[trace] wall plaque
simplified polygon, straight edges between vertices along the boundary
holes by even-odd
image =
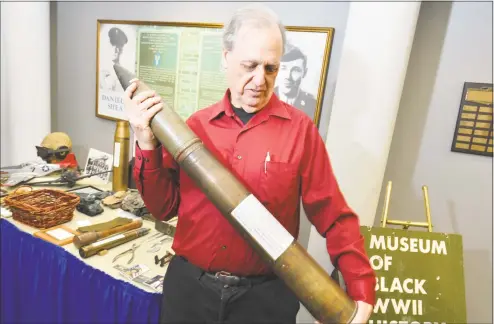
[[[451,151],[465,153],[488,156],[493,156],[493,84],[481,83],[472,83],[466,82],[464,85],[457,122],[452,145]]]

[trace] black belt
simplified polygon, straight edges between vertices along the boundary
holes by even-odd
[[[208,272],[204,272],[204,276],[205,276],[212,280],[217,281],[229,286],[252,286],[256,285],[272,280],[276,278],[276,276],[272,275],[271,276],[267,275],[263,276],[262,275],[258,276],[246,276],[248,277],[241,276],[237,276],[227,272],[222,271],[214,273]]]
[[[213,272],[209,272],[202,269],[198,267],[187,261],[187,259],[181,256],[178,258],[188,265],[199,277],[201,276],[213,281],[219,282],[225,285],[232,286],[252,286],[260,284],[278,278],[275,274],[264,275],[246,276],[238,276],[225,271]]]

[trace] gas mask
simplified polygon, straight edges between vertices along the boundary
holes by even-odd
[[[37,156],[44,160],[45,162],[50,163],[57,163],[61,162],[66,159],[71,152],[72,148],[72,144],[71,140],[67,134],[62,132],[54,132],[47,135],[39,146],[36,146]]]
[[[46,147],[40,146],[36,146],[37,152],[37,156],[39,157],[48,163],[52,163],[52,161],[60,161],[64,160],[67,155],[70,151],[70,149],[66,146],[62,146],[57,149],[51,149]]]

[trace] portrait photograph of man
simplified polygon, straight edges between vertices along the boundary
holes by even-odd
[[[135,41],[130,40],[128,36],[135,38],[135,32],[124,31],[125,26],[112,26],[114,27],[101,29],[100,39],[102,47],[100,50],[102,55],[99,57],[101,58],[100,67],[102,67],[100,77],[100,90],[117,91],[123,90],[117,79],[113,69],[113,64],[121,64],[132,70],[134,70],[133,66],[135,61]],[[132,42],[127,47],[129,41]],[[129,53],[127,56],[127,48]]]
[[[279,70],[275,85],[274,92],[281,100],[305,112],[313,121],[317,123],[316,119],[320,114],[322,107],[322,98],[318,98],[319,89],[323,87],[322,76],[327,72],[327,66],[324,59],[327,56],[325,52],[327,37],[326,33],[312,33],[292,31],[287,31],[287,41],[284,54],[281,59]]]
[[[123,101],[122,96],[124,91],[117,77],[113,67],[115,63],[123,66],[130,71],[135,73],[136,55],[136,31],[137,29],[135,25],[116,24],[100,24],[98,50],[99,54],[98,71],[98,114],[113,118],[122,119],[126,117],[123,114]]]
[[[279,85],[275,88],[275,92],[281,100],[298,108],[306,112],[310,116],[314,116],[316,108],[316,99],[314,94],[308,92],[301,88],[302,80],[307,76],[307,56],[296,46],[290,44],[285,55],[282,58],[277,79]]]

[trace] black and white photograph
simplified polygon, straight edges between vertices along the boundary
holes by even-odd
[[[90,148],[84,172],[86,175],[108,171],[111,171],[113,167],[113,155],[97,150],[93,148]],[[104,183],[108,183],[110,179],[110,172],[100,174],[90,177],[90,179],[96,179],[100,181],[98,182]]]
[[[97,116],[110,119],[121,120],[127,120],[124,113],[123,94],[124,90],[118,80],[113,68],[114,64],[119,64],[135,74],[136,56],[136,34],[137,26],[126,24],[109,24],[98,22],[98,40],[97,44],[98,48],[97,67]]]
[[[321,111],[323,90],[329,61],[333,32],[332,28],[316,29],[311,27],[305,30],[304,27],[287,27],[287,38],[285,52],[282,58],[277,78],[275,84],[274,92],[281,100],[302,110],[318,125]]]

